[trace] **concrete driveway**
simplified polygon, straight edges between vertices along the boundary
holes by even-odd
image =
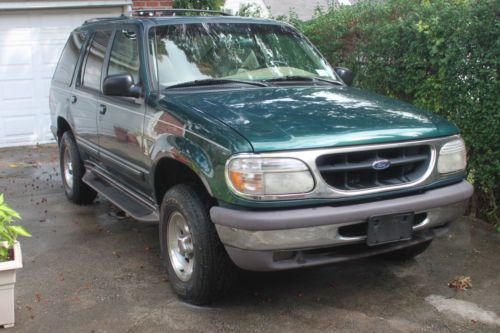
[[[463,218],[455,223],[450,234],[435,241],[427,251],[415,260],[401,264],[378,259],[365,260],[319,268],[268,274],[249,273],[244,275],[237,288],[228,298],[210,307],[193,307],[178,301],[171,291],[158,256],[157,227],[128,219],[121,220],[110,215],[111,205],[101,197],[93,206],[75,206],[66,200],[61,185],[56,146],[0,150],[0,192],[5,192],[7,201],[23,215],[23,223],[33,232],[34,238],[21,240],[25,267],[19,272],[16,287],[16,327],[5,332],[313,332],[489,332],[500,332],[500,235],[494,233],[487,224],[471,218]],[[471,276],[473,289],[456,292],[446,285],[457,275]]]

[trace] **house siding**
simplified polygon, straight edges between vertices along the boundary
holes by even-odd
[[[154,8],[160,7],[163,8],[171,8],[173,3],[173,0],[169,0],[151,1],[139,1],[133,0],[133,7],[134,9],[149,8],[153,7]]]

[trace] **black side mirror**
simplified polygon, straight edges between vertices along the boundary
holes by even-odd
[[[350,69],[341,67],[335,67],[334,69],[336,73],[342,80],[346,85],[351,86],[353,82],[354,76],[353,72]]]
[[[136,85],[135,85],[133,77],[129,74],[120,74],[118,75],[113,75],[106,77],[103,83],[103,91],[104,95],[114,96],[131,97],[137,98],[142,96],[142,88]]]

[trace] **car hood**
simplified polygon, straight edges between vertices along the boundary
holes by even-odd
[[[414,106],[386,97],[354,88],[335,86],[310,86],[308,87],[274,87],[233,90],[221,90],[180,92],[170,96],[183,105],[216,118],[236,130],[250,142],[256,152],[327,147],[400,141],[422,139],[457,134],[458,130],[453,124],[434,114],[420,110]]]

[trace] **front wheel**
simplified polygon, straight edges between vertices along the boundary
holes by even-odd
[[[189,303],[199,305],[211,303],[223,295],[231,287],[234,276],[234,267],[217,235],[215,228],[209,217],[208,211],[209,207],[205,202],[202,192],[193,186],[182,184],[173,187],[165,195],[161,207],[161,215],[159,228],[161,252],[172,289],[178,297]]]

